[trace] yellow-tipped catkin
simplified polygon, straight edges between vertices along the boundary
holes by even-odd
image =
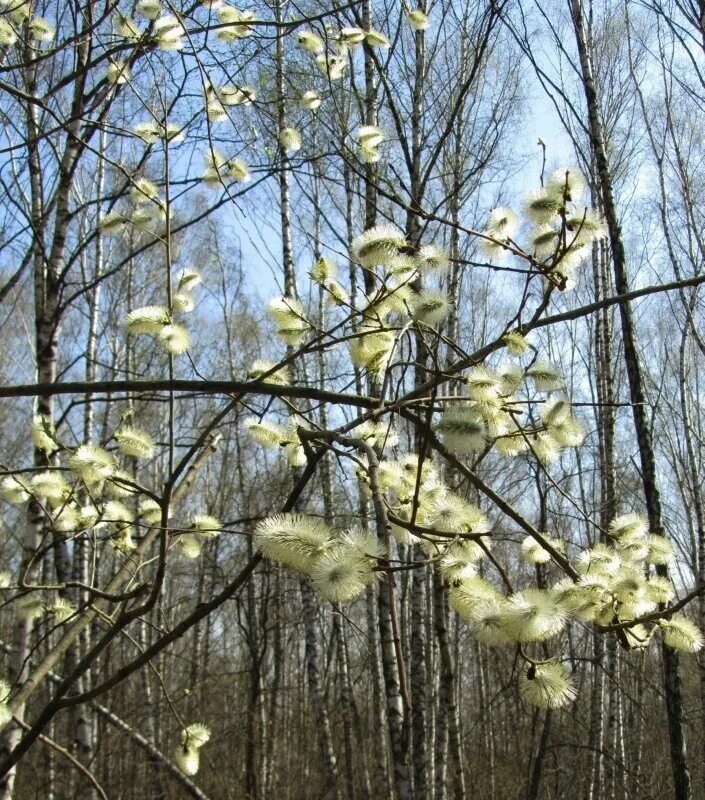
[[[703,635],[699,628],[691,621],[682,614],[675,614],[669,619],[663,619],[658,622],[665,643],[674,649],[686,652],[696,652],[703,647]]]
[[[28,485],[21,478],[11,475],[4,478],[0,486],[0,494],[9,502],[13,504],[20,504],[26,502],[30,497],[30,490]]]
[[[519,677],[519,691],[522,698],[529,704],[543,708],[560,708],[572,702],[577,695],[576,691],[564,667],[557,662],[532,665]]]
[[[371,268],[377,265],[383,265],[392,257],[397,255],[407,244],[404,234],[397,228],[391,225],[380,225],[367,231],[352,241],[351,254],[354,260],[366,267]]]
[[[38,414],[33,417],[31,428],[31,437],[35,447],[49,454],[52,453],[59,448],[56,440],[56,433],[53,421],[45,415]]]
[[[454,403],[447,406],[437,427],[449,449],[456,453],[463,454],[470,454],[482,451],[487,446],[487,428],[483,418],[475,408],[466,403]]]
[[[319,557],[334,545],[335,536],[331,528],[318,518],[297,514],[279,514],[261,521],[256,527],[254,533],[255,543],[265,557],[285,564],[295,569],[308,572]]]
[[[407,19],[411,28],[416,31],[423,31],[427,30],[430,24],[429,17],[420,9],[413,9],[407,13]]]
[[[154,454],[156,447],[155,443],[151,436],[145,432],[133,426],[128,425],[124,425],[119,428],[115,434],[115,438],[118,444],[120,451],[126,455],[144,459],[151,458]]]
[[[310,571],[311,581],[314,587],[323,597],[331,602],[338,603],[350,602],[364,593],[372,575],[372,564],[367,559],[361,558],[355,549],[340,545],[331,548],[314,560]]]
[[[564,379],[559,369],[554,365],[547,361],[538,361],[526,371],[526,376],[532,380],[537,391],[542,392],[562,388],[564,384]]]

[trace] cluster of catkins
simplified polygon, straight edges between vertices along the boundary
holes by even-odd
[[[53,41],[55,34],[54,26],[47,19],[33,14],[33,3],[29,0],[3,0],[0,4],[0,46],[9,47],[17,43],[25,26],[32,46],[36,47],[39,43]]]
[[[524,202],[524,215],[531,224],[530,246],[526,249],[545,265],[546,274],[559,289],[567,289],[574,285],[574,271],[589,254],[591,246],[605,236],[604,225],[599,215],[581,203],[586,189],[584,179],[575,168],[558,169],[543,187],[531,193]],[[516,245],[515,239],[519,229],[519,218],[512,210],[502,207],[493,209],[486,226],[481,244],[483,250],[490,258],[501,258],[511,252],[510,247]]]
[[[469,622],[476,637],[484,643],[494,646],[541,643],[554,638],[564,630],[570,618],[603,626],[623,623],[626,642],[633,647],[644,647],[656,631],[660,631],[666,643],[673,648],[693,653],[702,647],[703,638],[698,628],[681,613],[656,620],[650,625],[639,622],[639,618],[656,610],[659,605],[673,599],[675,592],[669,580],[652,573],[651,566],[665,564],[670,554],[669,542],[660,535],[648,535],[648,524],[635,514],[615,518],[607,534],[611,544],[600,544],[579,554],[575,564],[577,579],[566,578],[547,589],[528,589],[506,596],[484,578],[476,575],[462,578],[451,586],[450,601],[454,609]],[[574,692],[568,676],[559,661],[532,664],[520,681],[520,690],[527,701],[547,707],[559,707],[573,698]],[[565,552],[565,544],[544,534],[541,538],[527,537],[522,544],[522,555],[530,564],[544,564]]]
[[[113,31],[117,40],[137,42],[150,39],[156,47],[163,51],[179,51],[183,49],[183,39],[186,33],[181,20],[177,15],[169,13],[163,14],[160,0],[140,0],[135,7],[136,14],[148,20],[149,31],[141,29],[137,21],[118,10],[113,15]],[[130,66],[126,60],[110,56],[106,77],[109,83],[118,86],[128,83],[132,77]]]
[[[31,428],[31,437],[35,447],[54,457],[56,466],[37,472],[30,478],[21,473],[6,476],[0,484],[0,493],[6,501],[18,505],[34,499],[43,510],[49,527],[59,533],[76,534],[81,532],[102,530],[107,533],[112,546],[118,553],[128,553],[135,548],[134,533],[135,525],[160,526],[162,519],[162,505],[153,497],[147,496],[139,500],[142,491],[134,476],[121,463],[118,455],[131,459],[150,459],[154,454],[157,446],[151,436],[133,425],[122,423],[114,434],[116,453],[95,444],[82,444],[72,449],[60,443],[52,421],[41,415],[35,415]],[[47,613],[53,614],[56,623],[64,623],[74,615],[76,608],[63,597],[46,598],[35,592],[19,596],[17,603],[20,615],[31,620]],[[221,522],[209,515],[194,515],[187,528],[175,538],[175,546],[185,557],[194,558],[200,554],[202,540],[218,535],[222,528]],[[10,584],[10,575],[2,574],[0,580],[5,587]],[[59,456],[65,456],[65,465],[60,465]]]
[[[402,324],[410,320],[418,326],[434,328],[441,324],[450,308],[445,293],[434,290],[416,291],[411,284],[421,274],[440,274],[449,268],[448,254],[434,245],[425,245],[415,254],[411,253],[403,232],[392,225],[383,225],[369,230],[354,240],[351,250],[354,259],[368,269],[383,268],[379,290],[368,297],[359,309],[352,309],[359,321],[353,336],[348,339],[350,358],[356,366],[367,369],[370,374],[381,374],[386,370],[396,345],[397,338],[391,322],[393,317]],[[315,328],[300,300],[289,297],[279,297],[271,300],[268,310],[280,337],[287,345],[299,346]],[[350,298],[338,279],[337,265],[326,257],[319,259],[309,273],[312,279],[326,291],[332,303],[341,306],[350,306]]]
[[[435,289],[415,289],[416,278],[428,274],[442,274],[450,265],[448,255],[433,244],[412,249],[403,232],[391,223],[369,229],[352,241],[350,255],[356,262],[379,277],[379,287],[360,308],[351,309],[359,321],[348,345],[353,364],[377,375],[386,371],[397,343],[396,329],[410,321],[418,326],[437,329],[451,310],[446,293]],[[524,370],[514,365],[492,373],[479,366],[467,379],[473,407],[464,402],[448,410],[444,423],[449,438],[457,427],[459,444],[477,450],[483,447],[481,440],[498,428],[494,438],[501,436],[500,451],[533,449],[542,460],[550,461],[560,447],[578,444],[582,435],[566,403],[554,399],[544,411],[543,428],[534,430],[530,444],[512,421],[513,411],[494,414],[491,406],[501,398],[510,396],[527,377],[532,379],[538,392],[559,388],[563,383],[554,366],[540,360]],[[532,248],[543,273],[561,289],[567,288],[575,267],[584,259],[592,244],[604,236],[603,224],[595,213],[579,204],[585,184],[576,170],[558,170],[545,186],[527,198],[525,212],[528,218],[542,227],[532,235]],[[315,329],[302,303],[296,298],[273,298],[268,309],[284,342],[295,347]],[[515,244],[513,239],[518,228],[518,218],[509,209],[497,208],[491,213],[482,246],[492,255],[506,254]],[[338,280],[336,264],[322,257],[310,272],[311,278],[327,291],[332,303],[350,307],[349,296]],[[504,337],[511,355],[522,355],[531,349],[519,330]],[[360,142],[362,148],[377,148],[382,133],[369,125],[361,129]],[[544,436],[550,426],[555,436]],[[479,413],[482,404],[487,414]]]
[[[186,352],[190,345],[190,337],[188,329],[175,321],[175,315],[191,312],[195,306],[192,291],[202,282],[199,273],[191,269],[186,269],[181,272],[176,286],[176,290],[171,299],[171,308],[164,306],[147,306],[134,309],[127,314],[125,328],[129,334],[148,334],[154,337],[160,348],[172,355],[178,355]]]
[[[649,534],[647,524],[633,514],[616,519],[608,530],[608,541],[579,554],[573,568],[567,560],[565,542],[543,533],[527,537],[520,551],[530,565],[553,561],[573,575],[550,588],[504,592],[485,577],[479,563],[490,554],[490,525],[483,511],[446,487],[430,459],[420,464],[415,454],[380,460],[375,479],[384,496],[393,534],[401,543],[418,545],[448,582],[452,607],[466,620],[477,639],[490,646],[519,645],[528,667],[519,678],[519,691],[527,703],[556,709],[576,697],[571,678],[558,658],[539,661],[524,652],[525,647],[548,642],[562,632],[571,619],[604,627],[619,625],[629,646],[643,647],[658,630],[668,645],[691,653],[700,648],[703,640],[698,628],[682,614],[668,614],[652,621],[639,619],[673,599],[675,592],[668,579],[653,573],[653,566],[665,564],[671,552],[665,537]],[[563,448],[579,446],[586,434],[563,391],[565,382],[557,366],[535,357],[535,351],[519,330],[507,333],[503,340],[510,357],[531,357],[527,365],[473,366],[464,377],[467,395],[447,402],[435,426],[450,451],[460,454],[478,454],[494,446],[504,457],[530,453],[545,463],[554,460]],[[353,243],[352,256],[367,269],[384,268],[384,288],[357,313],[364,319],[350,347],[351,360],[377,374],[387,367],[396,340],[386,325],[388,315],[405,313],[419,324],[438,324],[441,299],[431,293],[418,299],[408,283],[427,267],[447,267],[447,256],[430,246],[412,255],[402,233],[390,225],[369,230]],[[355,600],[383,569],[385,555],[378,541],[362,533],[338,533],[316,517],[288,513],[262,521],[254,533],[262,555],[309,575],[322,597],[338,603]],[[291,464],[302,465],[306,455],[293,421],[281,426],[260,418],[248,422],[250,433],[258,443],[285,451]],[[312,328],[300,301],[279,297],[270,304],[270,313],[284,342],[300,345]],[[398,439],[388,423],[367,421],[350,433],[382,451],[395,446]],[[349,302],[332,262],[321,258],[310,275],[339,305]],[[273,382],[289,379],[272,364],[260,364],[252,375]],[[557,183],[550,183],[531,203],[558,197]],[[370,467],[363,458],[357,472],[362,487],[370,485]],[[562,228],[574,230],[573,218],[566,218],[564,202]],[[528,408],[538,408],[538,416],[523,420]],[[418,309],[430,309],[431,319]]]
[[[321,36],[312,29],[301,31],[297,37],[298,46],[312,57],[327,81],[336,81],[343,77],[348,66],[350,53],[363,43],[372,48],[389,48],[390,40],[380,31],[355,27],[334,28],[328,25]],[[138,42],[149,38],[162,51],[182,51],[186,32],[181,17],[172,13],[165,13],[161,0],[139,0],[135,8],[136,16],[148,20],[148,28],[143,30],[136,19],[117,9],[113,16],[113,31],[116,39]],[[256,99],[256,90],[251,86],[228,84],[220,86],[209,84],[205,87],[205,108],[208,121],[211,125],[228,121],[228,107],[249,105]],[[242,11],[220,0],[203,0],[202,5],[217,17],[217,39],[227,43],[251,36],[255,15],[250,11]],[[251,179],[249,168],[242,158],[225,156],[212,146],[204,156],[205,166],[203,180],[210,188],[219,188],[228,179],[241,184]],[[105,218],[102,228],[111,233],[121,230],[128,221],[153,233],[155,225],[163,221],[164,209],[158,202],[154,209],[145,202],[131,215],[112,213]],[[150,145],[162,139],[172,142],[183,140],[183,133],[176,124],[162,124],[154,115],[148,121],[140,123],[134,129],[135,135]],[[380,157],[379,148],[385,137],[383,130],[374,125],[362,125],[356,133],[360,155],[364,163],[376,163]],[[107,67],[107,81],[117,87],[131,80],[130,64],[125,60],[111,56]],[[295,127],[285,126],[279,133],[279,144],[289,155],[302,148],[302,136]],[[406,8],[407,22],[414,31],[425,31],[431,22],[423,10]],[[314,112],[322,105],[321,92],[311,89],[300,93],[299,104],[303,109]],[[49,39],[54,34],[49,25]]]
[[[431,461],[419,465],[414,454],[400,458],[382,460],[377,469],[377,482],[389,510],[392,534],[402,543],[419,545],[450,585],[450,603],[480,642],[490,646],[527,646],[546,643],[558,636],[572,619],[601,626],[625,623],[624,634],[630,647],[644,647],[657,630],[669,646],[687,652],[696,652],[704,642],[699,629],[682,614],[673,614],[648,623],[638,621],[676,595],[670,581],[653,573],[650,567],[666,563],[671,549],[665,537],[648,534],[648,525],[636,514],[616,518],[609,530],[609,544],[602,543],[580,553],[575,561],[576,579],[566,578],[547,589],[529,588],[506,594],[485,577],[480,562],[490,554],[491,525],[483,511],[444,485]],[[254,538],[263,555],[311,577],[313,585],[324,598],[336,603],[355,601],[378,575],[377,563],[387,555],[378,539],[361,532],[338,532],[316,517],[288,513],[269,518],[258,524]],[[538,662],[523,654],[529,666],[519,678],[520,693],[526,701],[537,706],[558,708],[576,697],[571,679],[558,658]],[[524,539],[520,553],[529,564],[544,564],[556,557],[565,561],[565,543],[544,533]],[[370,481],[366,468],[358,469],[363,486]]]
[[[164,52],[181,51],[184,46],[184,38],[187,32],[179,15],[172,13],[169,5],[164,6],[160,0],[139,0],[135,7],[136,19],[116,9],[112,17],[113,33],[118,42],[138,42],[151,43]],[[217,0],[213,2],[202,2],[205,9],[216,12],[218,25],[216,33],[218,40],[225,42],[231,42],[250,36],[253,28],[250,23],[256,18],[251,11],[243,11]],[[107,81],[115,86],[127,83],[131,78],[130,64],[126,61],[111,56],[107,71]],[[144,30],[140,27],[139,18],[145,19],[148,25]]]
[[[488,551],[491,528],[486,516],[478,507],[452,491],[443,483],[434,464],[428,459],[420,466],[412,454],[396,458],[382,459],[376,469],[376,480],[389,511],[391,532],[400,543],[418,545],[435,562],[445,578],[452,582],[476,576],[478,563]],[[377,562],[387,555],[379,539],[361,531],[338,532],[318,518],[301,514],[283,514],[262,520],[255,529],[255,542],[264,556],[310,576],[314,586],[323,597],[333,602],[349,602],[358,598],[378,575]],[[396,445],[396,434],[384,424],[363,423],[355,434],[375,448]],[[363,488],[369,492],[369,467],[363,463],[357,473]]]
[[[217,86],[210,84],[206,87],[205,95],[207,119],[210,125],[218,124],[229,120],[228,108],[251,105],[256,100],[256,90],[251,86],[247,85],[225,84]],[[242,158],[236,157],[227,158],[212,146],[204,157],[206,168],[203,174],[202,179],[207,186],[215,190],[230,180],[236,183],[247,183],[252,179],[248,165]]]
[[[297,40],[301,49],[313,55],[315,64],[329,81],[339,80],[344,76],[348,63],[348,54],[355,48],[365,42],[368,46],[386,48],[390,46],[390,41],[385,35],[378,31],[371,29],[367,30],[357,27],[345,27],[336,32],[332,27],[327,27],[325,31],[325,38],[311,29],[304,30],[298,34]]]
[[[138,42],[150,40],[162,51],[182,51],[186,32],[182,19],[176,14],[166,12],[161,0],[139,0],[135,7],[135,16],[147,20],[148,28],[142,29],[138,20],[118,10],[114,11],[112,23],[114,36],[119,41]],[[229,43],[249,37],[253,30],[254,13],[217,0],[203,0],[202,5],[210,16],[214,13],[217,29],[214,33],[219,41]],[[227,107],[251,104],[255,98],[255,89],[249,86],[228,85],[218,86],[208,84],[205,89],[205,111],[210,125],[228,120]],[[242,183],[250,180],[249,168],[241,158],[226,158],[212,147],[205,156],[206,169],[202,178],[207,185],[216,187],[228,179]],[[119,232],[128,222],[153,233],[156,225],[164,220],[164,209],[155,196],[151,207],[145,199],[130,215],[115,213],[108,215],[103,222],[102,228],[110,233]],[[184,139],[184,132],[174,123],[163,124],[151,113],[150,119],[135,126],[133,134],[149,145],[163,139],[173,144]],[[128,83],[132,78],[129,62],[111,55],[107,70],[107,81],[116,86]]]
[[[325,599],[335,603],[350,602],[358,597],[378,578],[377,559],[384,557],[384,549],[377,538],[360,530],[352,530],[341,533],[316,517],[293,513],[273,516],[261,521],[255,529],[255,543],[265,557],[281,563],[298,572],[309,576],[314,587]]]
[[[638,620],[674,598],[675,592],[668,579],[652,573],[651,566],[665,564],[670,556],[670,545],[663,535],[649,535],[647,524],[635,514],[616,518],[608,531],[609,544],[602,543],[580,553],[575,560],[576,579],[566,578],[548,589],[529,588],[507,595],[482,575],[479,564],[490,552],[491,525],[482,510],[446,487],[430,459],[419,465],[414,454],[380,460],[375,478],[388,510],[393,535],[401,543],[419,545],[450,585],[450,604],[467,621],[478,640],[491,646],[542,644],[562,633],[570,618],[603,626],[627,623],[623,634],[632,647],[645,646],[655,631],[660,631],[669,646],[692,653],[702,646],[702,637],[697,627],[682,614],[663,617],[649,626]],[[256,542],[264,556],[311,576],[314,586],[324,598],[337,603],[355,600],[378,575],[375,562],[386,555],[377,540],[360,532],[340,534],[316,517],[292,514],[267,518],[255,529]],[[559,707],[575,697],[573,685],[560,661],[533,662],[527,655],[529,666],[518,682],[523,699],[538,706]],[[565,542],[545,534],[525,538],[520,551],[529,564],[544,564],[556,558],[567,564]],[[254,423],[249,427],[256,441],[288,449],[301,446],[292,423],[275,433],[270,423]],[[387,423],[364,422],[354,434],[379,450],[397,445],[397,436]],[[370,487],[369,466],[363,462],[356,471],[362,487]],[[263,437],[259,426],[273,433]]]
[[[60,452],[66,456],[66,467],[57,466],[35,474],[28,480],[18,474],[5,477],[0,488],[6,500],[15,504],[23,503],[34,497],[42,504],[50,518],[54,531],[72,532],[113,525],[114,543],[119,550],[133,549],[132,530],[135,515],[127,509],[122,500],[135,494],[138,490],[134,476],[122,468],[116,454],[95,444],[83,444],[73,449],[64,446],[59,440],[52,421],[42,415],[35,415],[31,428],[31,436],[35,447],[50,455]],[[149,434],[131,425],[121,424],[114,435],[117,451],[124,456],[142,459],[150,459],[155,451],[155,443]],[[81,496],[86,496],[86,502],[81,506]]]
[[[133,180],[129,198],[129,207],[125,212],[117,211],[112,212],[101,219],[101,229],[106,233],[112,235],[121,231],[129,224],[138,230],[156,235],[163,233],[166,222],[166,206],[159,193],[159,189],[152,181],[145,177],[138,177]]]
[[[364,42],[371,47],[389,48],[390,42],[383,33],[371,29],[366,31],[357,27],[345,27],[337,31],[326,28],[324,37],[311,30],[302,31],[296,38],[300,48],[314,57],[314,62],[328,81],[335,81],[343,77],[348,64],[348,53]],[[182,49],[185,30],[181,21],[175,14],[163,14],[161,0],[139,0],[135,12],[150,21],[151,35],[156,45],[166,51]],[[252,86],[230,85],[217,86],[209,84],[205,90],[205,109],[210,125],[228,121],[228,107],[250,105],[257,95]],[[217,36],[220,41],[229,42],[248,37],[253,29],[254,14],[249,11],[241,11],[230,5],[214,0],[202,4],[216,14],[218,22]],[[239,157],[227,158],[212,146],[204,158],[206,165],[203,180],[210,187],[217,188],[227,180],[243,183],[251,180],[248,165]],[[367,163],[375,163],[380,157],[379,146],[384,139],[384,132],[374,125],[365,125],[358,130],[358,141],[361,158]],[[162,137],[174,142],[183,136],[175,126],[169,131],[155,119],[136,126],[135,134],[150,144]],[[145,34],[134,19],[116,11],[114,26],[115,35],[122,39],[139,41]],[[114,85],[126,84],[131,77],[129,64],[123,60],[112,58],[108,66],[107,79]],[[295,127],[285,126],[279,133],[279,144],[289,155],[302,148],[302,136]],[[298,104],[306,110],[315,112],[322,104],[322,95],[313,89],[302,92]],[[412,28],[418,31],[425,30],[430,23],[424,11],[417,9],[408,11],[407,18]],[[118,214],[106,224],[111,230],[118,230],[121,222]]]
[[[523,386],[526,390],[525,397],[535,401],[537,397],[528,390],[532,387],[537,394],[562,390],[564,382],[559,370],[547,361],[535,360],[525,368],[515,364],[504,364],[494,369],[480,365],[470,370],[465,380],[467,396],[452,402],[447,403],[437,427],[449,449],[456,454],[477,454],[492,446],[503,456],[511,457],[524,453],[531,453],[544,464],[555,460],[563,448],[580,446],[586,434],[582,424],[573,414],[571,403],[562,391],[542,399],[537,404],[541,419],[522,423],[529,400],[521,400],[518,393]],[[504,338],[510,353],[529,352],[529,345],[519,333],[513,333]]]
[[[378,30],[355,27],[347,27],[337,30],[330,26],[325,28],[324,37],[309,28],[298,34],[297,40],[301,49],[313,56],[315,64],[327,80],[331,82],[342,79],[348,66],[350,53],[363,44],[373,48],[389,48],[390,40]],[[358,144],[361,157],[364,162],[371,164],[376,163],[380,157],[379,147],[384,140],[384,132],[376,125],[363,125],[358,131]],[[420,9],[407,11],[407,19],[412,29],[418,31],[426,30],[430,23],[428,16]],[[303,109],[315,111],[320,107],[322,100],[321,94],[314,90],[307,90],[300,96],[299,103]],[[301,147],[301,138],[294,129],[286,128],[279,140],[285,150],[296,151]]]
[[[159,0],[138,0],[135,9],[135,17],[145,19],[149,26],[141,30],[139,21],[117,9],[113,15],[113,31],[118,40],[138,41],[144,38],[150,39],[162,51],[179,51],[183,49],[186,32],[181,17],[173,13],[170,5]],[[217,29],[214,33],[219,41],[229,43],[248,37],[253,31],[252,23],[255,19],[254,13],[247,10],[241,10],[220,0],[203,0],[202,5],[208,13],[215,12]]]

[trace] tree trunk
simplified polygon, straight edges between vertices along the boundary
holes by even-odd
[[[540,740],[535,754],[532,759],[528,785],[526,793],[526,800],[538,800],[543,772],[544,765],[548,749],[548,743],[551,729],[552,713],[549,708],[545,713]]]
[[[629,291],[624,245],[614,197],[611,175],[600,115],[599,103],[586,39],[584,18],[580,0],[571,0],[571,10],[587,106],[590,137],[608,231],[616,291],[621,295]],[[651,432],[646,414],[645,397],[630,302],[625,300],[619,306],[621,328],[633,416],[639,451],[641,472],[648,518],[652,534],[663,535],[664,531]],[[692,797],[691,782],[687,759],[683,714],[682,690],[678,670],[679,659],[676,651],[661,643],[664,675],[664,686],[674,787],[676,800],[688,800]],[[667,575],[667,567],[659,567],[658,574]]]

